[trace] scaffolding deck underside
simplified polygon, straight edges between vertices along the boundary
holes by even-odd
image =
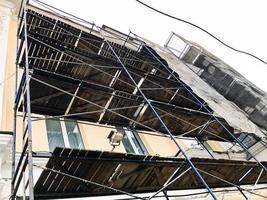
[[[166,190],[199,189],[204,188],[201,182],[195,178],[193,172],[189,170],[183,158],[171,158],[152,156],[125,154],[108,152],[80,150],[76,149],[58,148],[51,155],[46,167],[57,171],[64,172],[77,177],[125,191],[133,194],[138,193],[147,193],[157,191],[167,182],[173,181],[171,177],[175,172],[175,177],[181,177],[173,182]],[[253,162],[208,159],[196,158],[192,158],[192,161],[199,170],[207,182],[212,187],[229,187],[229,184],[205,173],[215,174],[222,179],[230,182],[236,184],[246,185],[255,183],[261,170],[257,163]],[[92,196],[114,195],[119,193],[92,184],[80,183],[83,182],[48,170],[44,170],[38,180],[35,186],[35,195],[39,198],[52,198]],[[267,174],[262,175],[258,183],[267,183]],[[253,169],[247,176],[240,180],[252,167]],[[267,165],[266,161],[263,165]]]
[[[152,48],[136,36],[126,35],[105,26],[101,27],[86,22],[86,27],[71,20],[78,20],[74,16],[70,18],[29,5],[24,5],[22,1],[19,17],[17,49],[17,62],[16,79],[18,75],[18,67],[23,70],[19,88],[16,84],[12,165],[12,194],[11,199],[15,199],[25,177],[25,171],[28,170],[28,177],[23,186],[24,198],[29,194],[29,199],[39,198],[72,197],[123,194],[140,199],[134,193],[157,192],[148,198],[151,199],[161,192],[167,197],[166,190],[174,190],[200,188],[206,188],[213,199],[218,200],[210,187],[236,187],[246,199],[244,192],[256,194],[252,191],[243,188],[239,185],[266,183],[267,177],[263,170],[267,171],[266,163],[258,161],[237,137],[241,133],[235,133],[233,128],[224,119],[214,115],[213,111],[204,100],[200,98],[180,79],[178,74],[169,67],[167,62]],[[63,118],[76,119],[115,126],[121,126],[167,134],[170,139],[177,147],[176,157],[169,158],[156,156],[124,154],[62,148],[58,148],[50,155],[35,153],[32,149],[32,112],[45,116],[35,120],[43,120],[57,118]],[[200,143],[210,139],[238,143],[249,156],[257,162],[195,158],[190,158],[177,141],[175,136],[195,137]],[[23,130],[23,150],[17,164],[16,161],[16,128],[17,112],[22,112]],[[50,158],[47,167],[36,165],[33,161],[33,157]],[[33,178],[33,167],[42,169],[42,173],[35,185]]]
[[[31,78],[31,104],[32,112],[45,115],[66,115],[66,117],[112,125],[128,126],[134,124],[135,128],[143,130],[156,130],[164,133],[165,129],[160,124],[158,120],[147,106],[142,97],[130,80],[102,38],[95,33],[85,32],[60,21],[42,15],[29,9],[27,15],[29,54],[28,52],[29,66],[32,71],[32,77],[44,81],[46,85]],[[173,134],[217,140],[234,141],[216,121],[210,121],[211,115],[206,111],[192,98],[190,93],[184,89],[182,85],[171,77],[169,73],[152,57],[142,45],[135,51],[125,45],[120,45],[114,42],[110,43],[136,82],[140,84],[141,89],[156,109]],[[219,118],[229,130],[234,131],[223,118]],[[24,67],[25,56],[21,56],[20,66]],[[203,131],[198,130],[206,123],[208,124]],[[125,43],[129,41],[126,36]],[[57,86],[52,89],[50,85]],[[72,97],[77,89],[74,99]],[[85,113],[78,115],[74,113]],[[60,89],[68,92],[64,93]]]

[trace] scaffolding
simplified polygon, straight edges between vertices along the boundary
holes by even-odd
[[[179,75],[169,67],[167,62],[152,48],[137,35],[131,32],[127,36],[106,26],[101,27],[60,10],[41,2],[34,0],[42,9],[29,4],[22,1],[19,15],[16,65],[16,85],[18,80],[18,68],[23,69],[22,77],[16,91],[14,110],[14,126],[12,158],[12,194],[11,199],[16,199],[19,187],[23,187],[23,195],[32,200],[36,198],[54,198],[58,188],[53,193],[49,193],[41,183],[48,174],[52,174],[50,180],[60,185],[65,178],[69,182],[73,181],[72,190],[66,197],[123,194],[139,199],[150,199],[157,198],[159,193],[163,193],[165,198],[169,199],[167,190],[198,188],[205,188],[214,200],[218,198],[212,188],[221,187],[235,187],[247,199],[245,192],[260,196],[257,192],[246,189],[239,185],[250,184],[267,183],[267,163],[259,162],[239,138],[239,134],[235,134],[233,129],[224,119],[214,115],[213,110],[184,83],[179,79]],[[118,126],[129,126],[139,130],[146,130],[167,135],[177,147],[176,158],[165,158],[149,156],[127,155],[61,148],[57,148],[53,153],[48,155],[35,153],[32,149],[32,113],[48,116],[37,120],[62,117]],[[215,159],[190,159],[186,153],[175,139],[180,136],[195,138],[201,143],[209,139],[221,141],[227,141],[238,144],[256,162],[230,161],[215,162]],[[117,186],[101,184],[108,178],[106,177],[98,181],[87,179],[85,174],[75,174],[80,165],[84,167],[98,160],[104,162],[95,168],[112,175],[119,165],[134,166],[140,173],[134,171],[135,175],[142,176],[147,185],[137,185],[133,188],[128,188],[123,185]],[[18,162],[16,164],[17,116],[18,112],[22,112],[23,128],[23,148]],[[148,181],[149,177],[144,178],[147,174],[141,171],[149,171],[152,167],[158,180],[154,183]],[[46,167],[33,163],[33,157],[44,158],[50,158]],[[44,170],[39,179],[34,186],[33,173],[35,167]],[[154,192],[150,197],[140,197],[134,193]],[[67,164],[76,166],[75,173],[64,169]],[[190,174],[185,181],[179,183],[181,177]],[[106,164],[111,171],[100,168]],[[231,173],[237,173],[231,179]],[[223,169],[220,165],[228,166]],[[81,167],[80,171],[87,171]],[[128,171],[127,178],[131,177]]]

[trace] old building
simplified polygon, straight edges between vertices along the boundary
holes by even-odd
[[[100,27],[58,9],[37,1],[33,5],[23,2],[1,1],[1,27],[0,31],[1,47],[2,85],[1,129],[0,140],[1,144],[0,199],[18,199],[22,198],[37,199],[79,198],[100,196],[108,199],[121,198],[151,199],[159,197],[167,199],[172,198],[229,199],[264,199],[267,195],[265,188],[267,181],[266,130],[266,94],[243,77],[222,61],[198,45],[188,41],[173,33],[164,47],[156,44],[133,33],[124,34],[107,26]]]

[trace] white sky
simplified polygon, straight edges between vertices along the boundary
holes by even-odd
[[[77,0],[73,1],[59,0],[41,0],[56,7],[64,10],[89,21],[94,22],[99,26],[105,24],[127,34],[130,30],[137,34],[161,45],[164,45],[169,35],[173,31],[187,39],[196,42],[223,60],[234,68],[259,87],[267,92],[267,65],[263,64],[252,58],[235,52],[223,46],[212,38],[199,30],[188,25],[166,17],[150,10],[133,0]],[[267,30],[266,26],[267,12],[267,0],[226,0],[222,1],[206,0],[186,0],[182,1],[168,0],[143,0],[147,3],[156,8],[180,18],[187,20],[200,26],[206,29],[225,42],[238,49],[250,52],[267,61],[266,44],[267,46]],[[107,197],[99,197],[93,199],[107,199]]]
[[[206,34],[197,29],[185,24],[169,18],[152,11],[133,0],[92,0],[88,1],[82,0],[69,1],[59,0],[42,0],[45,2],[56,7],[99,25],[105,24],[127,34],[130,30],[137,34],[161,45],[164,45],[171,31],[175,32],[189,40],[196,42],[223,60],[238,71],[252,82],[267,92],[267,65],[260,62],[253,58],[235,52],[225,47]],[[199,1],[195,0],[186,0],[182,1],[168,0],[144,0],[144,2],[156,8],[180,18],[187,20],[200,26],[206,29],[225,42],[238,49],[250,52],[267,61],[266,44],[267,46],[267,30],[266,26],[267,12],[267,0],[226,0],[222,1],[206,0]]]

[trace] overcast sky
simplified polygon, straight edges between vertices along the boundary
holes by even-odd
[[[234,68],[259,87],[267,92],[267,65],[260,62],[253,58],[235,52],[225,47],[209,36],[199,30],[188,25],[169,18],[152,11],[133,0],[77,0],[73,1],[55,0],[42,0],[45,2],[56,7],[64,10],[99,25],[105,24],[127,34],[130,30],[135,33],[161,45],[164,45],[170,33],[173,31],[189,40],[196,42],[223,60]],[[267,61],[267,54],[266,50],[267,40],[267,30],[266,26],[267,12],[267,0],[226,0],[222,1],[206,0],[196,1],[198,0],[186,0],[182,1],[168,0],[144,0],[144,2],[156,8],[180,18],[187,20],[204,28],[235,48],[250,52]]]

